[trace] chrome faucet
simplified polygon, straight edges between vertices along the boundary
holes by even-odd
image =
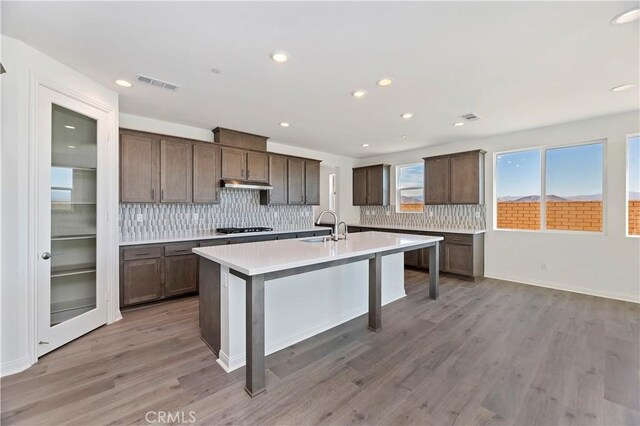
[[[341,221],[338,225],[337,230],[339,236],[340,226],[343,225],[344,225],[344,239],[346,240],[348,237],[348,226],[345,221]]]
[[[316,225],[319,225],[324,214],[327,213],[332,214],[334,219],[333,228],[333,232],[331,236],[331,240],[336,241],[338,241],[338,220],[337,216],[335,212],[331,210],[325,210],[320,213],[316,222]]]

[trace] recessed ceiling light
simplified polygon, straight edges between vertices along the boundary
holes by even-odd
[[[624,24],[640,19],[640,7],[636,7],[621,13],[613,18],[611,21],[612,24]]]
[[[76,129],[76,127],[71,125],[65,125],[64,127],[68,129]]]
[[[290,123],[286,122],[282,122],[278,124],[282,127],[289,127],[290,125]]]
[[[622,85],[614,87],[610,89],[613,92],[620,92],[631,88],[635,86],[634,84],[624,84],[626,85]]]
[[[288,61],[288,54],[283,51],[279,50],[271,53],[270,56],[273,61],[277,63],[284,63]]]
[[[123,87],[127,87],[128,88],[133,86],[132,83],[131,83],[128,81],[120,79],[119,79],[115,81],[115,83]]]
[[[68,145],[67,147],[71,149],[75,149],[77,147],[73,145]]]
[[[464,126],[465,123],[463,122],[456,122],[452,124],[454,125],[452,126],[459,127]]]
[[[379,80],[378,80],[376,84],[381,87],[384,87],[389,86],[392,84],[392,80],[390,78],[386,78],[386,77]]]
[[[215,74],[221,74],[221,70],[217,68],[214,67],[213,69],[212,67],[210,71]]]
[[[361,144],[361,147],[369,147],[369,144],[368,144],[364,143],[366,144]]]
[[[353,97],[358,98],[364,97],[367,93],[365,90],[356,90],[351,93]]]
[[[401,115],[401,118],[407,120],[412,118],[413,117],[413,113],[405,113]]]
[[[401,138],[405,139],[408,137],[405,135],[401,135]]]

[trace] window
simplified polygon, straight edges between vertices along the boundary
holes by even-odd
[[[640,135],[637,135],[628,137],[627,168],[627,190],[628,226],[627,231],[628,235],[640,236]]]
[[[541,193],[541,150],[532,150],[501,154],[496,155],[497,227],[503,229],[516,229],[539,230],[541,213],[540,199]]]
[[[396,194],[397,200],[396,204],[398,212],[422,212],[424,207],[424,163],[416,163],[407,165],[397,166],[396,171]]]
[[[548,230],[601,232],[603,228],[603,196],[604,142],[530,150],[496,154],[495,168],[496,202],[496,229]]]

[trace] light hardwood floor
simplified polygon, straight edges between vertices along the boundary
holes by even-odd
[[[174,413],[182,411],[187,422],[191,410],[199,424],[421,424],[611,425],[640,423],[639,306],[634,304],[488,279],[473,284],[443,277],[439,301],[428,300],[424,272],[406,271],[408,297],[384,307],[382,332],[368,332],[364,316],[267,357],[267,392],[251,400],[244,391],[244,369],[226,374],[199,338],[197,299],[193,298],[128,312],[119,323],[101,328],[44,357],[28,371],[1,379],[2,424],[145,424],[145,414],[152,410]]]

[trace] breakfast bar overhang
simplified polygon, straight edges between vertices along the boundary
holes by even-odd
[[[368,262],[368,328],[377,332],[382,326],[382,294],[383,258],[408,251],[429,248],[429,297],[437,300],[439,289],[439,242],[444,238],[419,235],[378,232],[364,232],[350,235],[348,239],[333,241],[317,237],[304,239],[258,242],[234,246],[228,245],[196,248],[192,251],[202,257],[200,264],[200,292],[201,296],[200,323],[203,340],[218,354],[220,346],[220,283],[223,270],[245,282],[245,294],[246,392],[253,397],[265,391],[265,283],[283,278],[360,262]]]

